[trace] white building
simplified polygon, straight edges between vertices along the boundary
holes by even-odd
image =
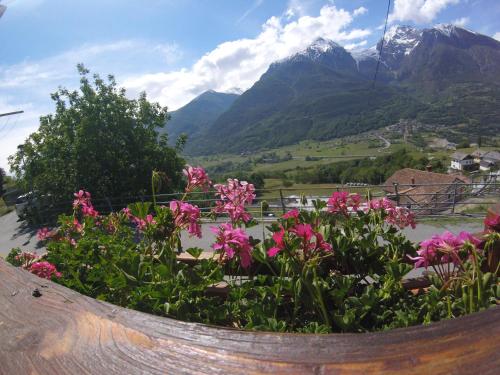
[[[475,163],[474,158],[472,155],[463,153],[461,152],[455,152],[452,156],[451,164],[451,168],[457,170],[463,171],[464,170],[473,170],[477,169],[477,163]]]

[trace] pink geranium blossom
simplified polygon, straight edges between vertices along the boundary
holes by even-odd
[[[21,267],[25,269],[29,269],[29,268],[33,262],[38,261],[39,257],[36,253],[32,252],[21,252],[21,253],[15,256],[15,259],[21,263]]]
[[[184,174],[187,178],[188,182],[186,188],[186,192],[190,192],[196,188],[200,188],[206,192],[212,183],[208,177],[207,173],[203,168],[199,167],[193,167],[187,164],[186,167],[183,171]]]
[[[275,243],[275,246],[270,248],[267,252],[268,256],[273,257],[275,256],[281,251],[285,248],[284,235],[285,237],[285,231],[283,227],[281,227],[280,231],[276,232],[273,233],[272,238]]]
[[[133,216],[131,220],[136,224],[137,228],[139,231],[143,231],[150,225],[154,225],[158,222],[156,222],[151,214],[148,214],[144,219],[137,217]]]
[[[56,267],[52,264],[46,261],[43,261],[39,262],[32,263],[29,269],[30,272],[38,276],[39,277],[47,279],[51,279],[53,276],[58,278],[61,277],[61,273],[57,271]]]
[[[230,223],[226,223],[219,226],[210,228],[215,235],[216,233],[216,242],[211,246],[214,250],[220,253],[221,259],[227,258],[228,259],[232,259],[235,255],[239,256],[240,262],[243,268],[248,268],[252,262],[252,255],[251,257],[252,248],[248,235],[240,228],[233,228]]]
[[[85,205],[89,203],[91,198],[91,194],[90,193],[83,190],[79,190],[77,193],[73,193],[75,198],[73,202],[73,208],[77,208],[81,206]]]
[[[189,233],[198,237],[201,238],[201,226],[199,222],[200,214],[200,210],[198,207],[182,201],[170,201],[170,209],[173,213],[175,224],[178,228],[186,228]]]
[[[490,214],[485,218],[484,223],[485,225],[487,230],[491,231],[500,232],[500,215],[496,214]]]
[[[55,235],[54,231],[49,230],[47,227],[46,227],[39,229],[37,233],[37,237],[39,241],[43,241],[47,240],[51,238]]]
[[[269,248],[267,252],[268,256],[273,257],[286,248],[285,239],[287,232],[290,239],[297,238],[301,239],[300,246],[304,254],[310,255],[315,252],[319,251],[332,252],[332,247],[329,243],[325,242],[323,237],[320,233],[316,232],[310,224],[299,223],[286,231],[282,226],[278,232],[273,233],[272,238],[276,246]]]
[[[299,215],[300,214],[298,208],[297,210],[296,208],[289,211],[282,215],[282,218],[285,219],[294,218],[296,220],[298,219]]]
[[[88,204],[84,204],[80,207],[82,207],[82,214],[85,216],[94,217],[94,218],[98,216],[98,213],[90,203],[86,203]]]
[[[332,213],[341,214],[347,216],[351,210],[356,212],[360,204],[361,200],[361,196],[355,193],[350,195],[348,192],[343,191],[341,192],[334,192],[328,201],[328,211]]]
[[[467,242],[477,247],[481,241],[468,232],[461,232],[457,237],[448,231],[446,231],[440,235],[435,235],[430,239],[420,242],[420,249],[417,251],[418,257],[408,257],[415,262],[415,268],[424,267],[428,267],[436,264],[447,263],[453,263],[458,266],[461,262],[460,252]]]
[[[376,199],[369,201],[367,207],[365,211],[376,210],[374,211],[380,210],[386,213],[385,221],[389,224],[396,226],[402,229],[409,226],[415,230],[416,225],[415,216],[408,208],[397,206],[391,201],[385,197],[380,199]]]
[[[216,203],[216,207],[214,208],[214,212],[219,214],[223,213],[227,213],[233,223],[241,220],[245,222],[250,221],[252,217],[245,209],[245,205],[252,204],[253,200],[255,197],[255,189],[253,185],[248,183],[245,181],[240,181],[236,179],[227,179],[227,185],[218,184],[214,186],[218,192],[216,194],[221,198]]]

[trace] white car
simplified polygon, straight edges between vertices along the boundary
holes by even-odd
[[[33,194],[34,193],[30,192],[20,196],[16,199],[15,206],[16,212],[19,218],[23,218],[26,210],[30,202],[33,198]]]

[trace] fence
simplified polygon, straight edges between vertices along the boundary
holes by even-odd
[[[351,184],[334,184],[330,186],[310,187],[306,189],[290,188],[260,189],[256,190],[257,197],[247,209],[257,220],[273,220],[274,217],[294,208],[309,210],[313,209],[313,201],[318,199],[326,202],[334,191],[346,191],[359,194],[367,198],[380,198],[385,196],[393,201],[398,205],[409,208],[419,216],[456,216],[460,215],[475,216],[484,216],[486,210],[479,210],[480,206],[488,206],[500,202],[500,183],[496,178],[478,183],[462,183],[448,184],[444,183],[422,184],[368,185],[355,186]],[[108,197],[93,199],[93,205],[99,212],[106,213],[118,211],[134,202],[150,202],[154,199],[150,194],[125,197]],[[29,206],[35,213],[37,224],[47,224],[59,214],[70,210],[72,201],[51,202],[47,200]],[[209,213],[218,199],[213,193],[193,192],[188,195],[187,201],[200,207],[203,213]],[[168,205],[170,201],[181,198],[185,193],[161,194],[156,195],[156,200],[159,205]]]

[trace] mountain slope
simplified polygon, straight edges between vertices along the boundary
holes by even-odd
[[[166,132],[169,136],[170,143],[174,143],[178,136],[183,133],[187,135],[189,139],[213,124],[216,119],[232,105],[234,101],[238,98],[238,94],[225,93],[221,93],[210,90],[203,93],[181,108],[171,113],[171,118],[167,123],[166,127],[160,130]]]
[[[412,118],[431,124],[451,125],[461,123],[473,123],[480,127],[491,128],[500,116],[500,43],[491,38],[454,26],[442,25],[435,28],[422,30],[404,26],[392,28],[384,41],[378,78],[374,88],[373,79],[381,45],[351,54],[335,42],[319,39],[303,51],[271,65],[266,73],[209,126],[199,133],[187,144],[186,151],[192,154],[205,154],[223,151],[239,152],[294,143],[304,139],[325,139],[349,135],[392,124],[402,118]]]

